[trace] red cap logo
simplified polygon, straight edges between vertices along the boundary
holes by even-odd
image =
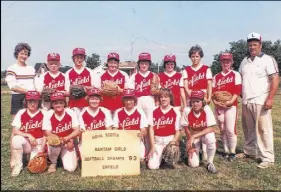
[[[133,89],[124,89],[123,92],[123,97],[135,97],[135,90]]]
[[[78,55],[86,55],[86,52],[84,48],[75,48],[73,51],[73,56]]]
[[[40,93],[37,91],[28,91],[26,94],[26,100],[40,100],[41,98],[40,97]]]
[[[142,61],[142,60],[145,61],[151,61],[151,54],[149,53],[142,53],[139,55],[139,59],[137,60]]]
[[[199,90],[192,90],[190,98],[195,98],[202,99],[203,101],[205,93],[203,91]]]
[[[51,102],[52,101],[61,100],[65,100],[65,94],[61,92],[57,92],[53,93],[50,97]]]
[[[221,53],[220,58],[219,56],[219,60],[233,60],[233,55],[230,53],[226,53],[228,52],[224,53]]]
[[[60,61],[60,55],[57,53],[49,53],[47,57],[47,61]]]
[[[95,87],[94,87],[90,89],[87,93],[88,96],[97,95],[101,96],[101,93],[99,89]]]
[[[119,60],[117,61],[121,60],[119,58],[119,54],[115,53],[109,53],[107,57],[107,60],[112,59]]]
[[[168,61],[175,62],[176,62],[176,56],[172,54],[168,55],[165,55],[164,60],[164,62],[170,62]]]

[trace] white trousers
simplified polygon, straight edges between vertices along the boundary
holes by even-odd
[[[39,152],[43,152],[44,148],[42,145],[43,138],[36,139],[38,145],[34,147],[32,147],[29,141],[29,139],[19,135],[15,135],[12,140],[12,143],[13,149],[19,150],[22,149],[24,154],[30,154],[30,159],[34,158]]]
[[[216,108],[215,113],[219,126],[222,131],[221,132],[221,137],[223,144],[225,154],[226,153],[236,153],[237,140],[236,129],[237,109],[237,107],[235,106],[231,106],[231,107],[227,109],[221,108]]]
[[[159,169],[160,163],[161,165],[162,157],[162,153],[164,149],[169,143],[169,142],[173,140],[174,136],[175,135],[173,135],[164,137],[155,136],[154,140],[155,151],[151,158],[148,161],[148,168],[151,169]]]
[[[55,147],[51,146],[48,145],[48,155],[50,160],[52,164],[57,164],[57,160],[60,154],[61,154],[61,157],[64,169],[70,172],[74,172],[76,169],[78,164],[77,163],[77,157],[76,152],[74,147],[73,151],[68,151],[68,149],[64,146]]]
[[[153,111],[155,107],[155,103],[154,96],[141,96],[140,98],[139,96],[137,103],[137,107],[143,110],[145,114],[149,124],[152,124],[153,116]],[[149,152],[150,148],[149,136],[147,135],[144,139],[145,148],[147,153]]]
[[[199,137],[201,138],[196,138],[193,143],[194,143],[196,150],[197,151],[193,153],[192,158],[190,155],[188,159],[189,165],[191,167],[198,167],[199,165],[199,154],[201,141],[204,144],[206,144],[207,155],[207,159],[208,163],[213,163],[213,159],[216,151],[216,141],[214,132],[210,132],[212,133],[207,133],[206,135]]]

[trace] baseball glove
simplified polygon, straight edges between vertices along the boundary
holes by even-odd
[[[50,146],[57,146],[61,145],[62,141],[61,143],[61,138],[58,136],[53,134],[49,136],[47,136],[47,141]]]
[[[167,164],[173,167],[180,159],[180,152],[179,145],[178,143],[174,144],[169,143],[164,149],[162,155],[162,160]]]
[[[153,73],[153,77],[151,81],[151,87],[150,91],[152,95],[159,95],[160,93],[159,85],[160,83],[159,76],[157,74]]]
[[[120,90],[119,86],[113,81],[106,80],[103,82],[103,86],[101,92],[103,95],[110,96],[115,96],[119,94],[119,90]]]
[[[217,92],[213,93],[213,99],[222,105],[225,105],[226,102],[231,100],[232,98],[232,94],[227,91],[215,91]]]
[[[79,99],[86,96],[86,92],[83,85],[72,85],[70,88],[70,97],[73,99]]]
[[[50,102],[50,95],[55,92],[55,90],[51,88],[45,88],[41,91],[43,92],[41,93],[43,101],[48,102]]]
[[[41,152],[37,154],[34,158],[30,160],[27,167],[30,172],[33,173],[41,173],[45,172],[45,171],[47,168],[47,158],[45,153]]]

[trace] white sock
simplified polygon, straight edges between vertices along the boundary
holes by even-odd
[[[232,137],[230,137],[228,138],[230,150],[230,153],[234,153],[235,155],[236,151],[237,141],[237,136],[236,135]]]
[[[225,131],[224,131],[222,132],[221,133],[221,137],[223,145],[224,150],[224,154],[225,153],[229,154],[229,150],[227,136]]]
[[[208,144],[207,149],[207,155],[208,155],[207,159],[208,163],[213,163],[213,161],[216,151],[216,143],[210,143],[212,144]]]

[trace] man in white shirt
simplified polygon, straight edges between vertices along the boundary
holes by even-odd
[[[242,82],[242,125],[245,139],[244,146],[244,157],[249,158],[255,158],[257,154],[257,146],[260,152],[257,157],[261,158],[262,162],[257,166],[260,168],[267,168],[274,164],[273,134],[273,130],[271,112],[274,97],[278,89],[279,79],[279,73],[277,63],[273,57],[265,54],[261,51],[262,47],[261,35],[255,32],[248,34],[247,43],[250,56],[244,58],[240,65],[239,72],[241,73],[243,81]]]

